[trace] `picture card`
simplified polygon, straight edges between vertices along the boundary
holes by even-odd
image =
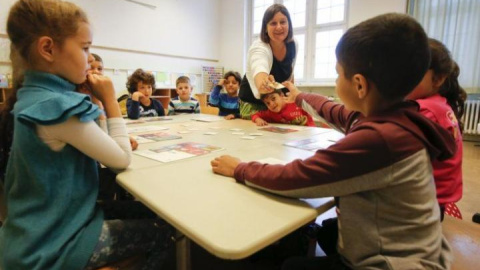
[[[185,142],[187,143],[182,143],[145,150],[138,150],[134,152],[134,154],[142,156],[158,161],[165,163],[197,156],[208,154],[212,152],[223,150],[224,148],[216,146],[209,145],[201,143],[189,142]]]
[[[258,129],[261,130],[271,132],[284,134],[287,133],[299,131],[297,129],[287,128],[280,127],[274,126],[268,126],[266,127]]]

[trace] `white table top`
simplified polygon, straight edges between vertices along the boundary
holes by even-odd
[[[135,155],[131,167],[117,176],[118,182],[136,197],[186,236],[216,256],[226,259],[239,259],[247,257],[309,222],[333,206],[333,198],[326,198],[303,200],[291,199],[262,192],[237,183],[233,179],[214,174],[211,169],[210,162],[216,156],[227,154],[238,157],[245,161],[273,158],[285,161],[312,156],[312,152],[282,145],[287,141],[321,136],[331,131],[323,129],[287,126],[296,129],[303,129],[296,132],[281,134],[262,131],[251,121],[237,120],[211,122],[181,121],[179,119],[189,119],[191,116],[179,116],[176,123],[166,124],[169,128],[168,132],[174,133],[192,127],[199,128],[188,134],[181,134],[182,139],[165,141],[140,145],[139,150],[190,141],[205,143],[226,148],[223,150],[205,155],[167,163],[163,163]],[[241,128],[245,133],[260,132],[264,134],[252,140],[240,139],[241,135],[233,135],[230,128]],[[214,135],[204,135],[204,132],[219,132]],[[188,122],[188,128],[181,125]]]

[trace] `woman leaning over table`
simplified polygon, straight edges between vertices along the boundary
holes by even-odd
[[[264,13],[259,39],[253,42],[248,52],[246,73],[242,80],[239,93],[240,100],[240,114],[243,119],[250,119],[251,115],[260,110],[265,110],[266,108],[260,98],[260,94],[272,92],[273,88],[269,87],[271,81],[283,82],[284,81],[291,81],[293,84],[293,73],[297,52],[298,44],[294,39],[291,19],[288,11],[285,6],[278,4],[273,4]]]

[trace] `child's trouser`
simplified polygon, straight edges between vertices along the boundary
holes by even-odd
[[[86,269],[95,269],[105,265],[120,261],[133,256],[141,254],[146,255],[146,259],[142,269],[160,269],[168,255],[169,248],[173,243],[174,229],[164,221],[160,219],[151,211],[139,202],[135,201],[114,201],[99,205],[104,209],[104,214],[105,218],[99,240],[90,259],[85,268]]]

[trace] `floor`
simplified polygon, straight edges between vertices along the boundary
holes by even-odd
[[[462,214],[465,221],[471,222],[472,215],[480,211],[480,142],[464,142],[463,170],[464,190],[463,198],[457,204]],[[280,269],[280,264],[276,263],[269,259],[273,250],[266,250],[261,253],[246,259],[235,261],[223,260],[211,255],[200,247],[192,243],[192,270],[199,269],[205,269],[218,270],[222,269],[235,270],[245,269],[260,270],[269,270]],[[334,215],[332,210],[317,218],[317,222]],[[174,255],[167,265],[166,269],[175,269]],[[317,247],[316,255],[321,255],[322,251]]]
[[[457,204],[457,205],[461,212],[464,220],[471,221],[473,214],[480,213],[480,142],[464,142],[463,155],[463,197]]]

